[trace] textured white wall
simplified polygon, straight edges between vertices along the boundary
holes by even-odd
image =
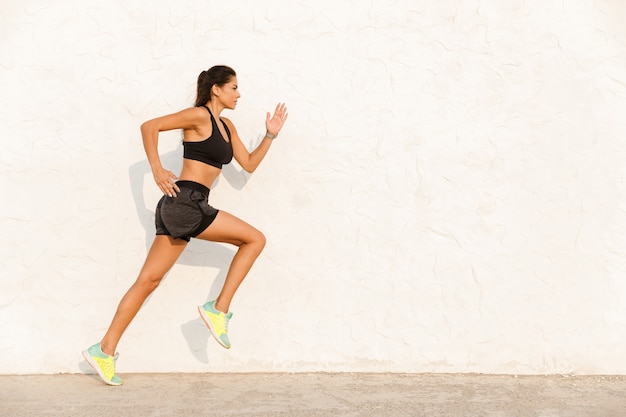
[[[290,120],[259,170],[250,177],[235,166],[228,167],[211,195],[212,204],[240,216],[267,233],[268,246],[234,300],[230,352],[210,341],[194,307],[218,292],[234,249],[195,240],[142,310],[121,341],[118,371],[380,371],[526,373],[625,373],[626,315],[626,123],[626,7],[621,0],[523,1],[476,0],[418,1],[209,1],[24,0],[3,3],[0,18],[0,116],[1,159],[0,254],[0,373],[76,372],[82,369],[80,351],[101,337],[121,296],[135,279],[153,235],[153,209],[160,196],[147,166],[138,126],[147,119],[191,106],[197,73],[215,64],[228,63],[238,71],[242,98],[230,117],[247,143],[254,143],[263,131],[264,114],[280,100],[289,104]],[[180,132],[161,135],[163,164],[177,172],[181,163]]]

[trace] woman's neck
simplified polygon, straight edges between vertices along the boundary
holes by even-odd
[[[225,107],[220,103],[216,100],[213,100],[209,101],[205,104],[211,111],[211,112],[215,118],[219,117],[222,111]]]

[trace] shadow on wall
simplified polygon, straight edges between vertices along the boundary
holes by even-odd
[[[178,260],[177,264],[201,267],[210,267],[218,269],[218,273],[206,297],[206,301],[215,299],[223,286],[230,264],[236,252],[235,248],[230,248],[218,243],[193,239]],[[150,166],[146,158],[128,167],[131,189],[139,220],[146,231],[146,249],[149,250],[155,235],[155,210],[158,200],[146,204],[144,197],[144,178],[152,178]],[[181,325],[181,331],[187,342],[191,353],[202,363],[208,363],[207,347],[209,338],[209,333],[201,319],[198,317]],[[247,172],[238,169],[231,164],[223,166],[222,174],[211,187],[211,191],[217,187],[222,176],[233,188],[240,190],[245,186],[250,176]],[[182,164],[182,142],[175,150],[161,155],[162,164],[176,174],[181,172]]]

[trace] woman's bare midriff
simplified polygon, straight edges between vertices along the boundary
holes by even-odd
[[[181,173],[178,179],[181,180],[193,181],[203,185],[210,189],[212,185],[221,172],[221,169],[218,168],[199,161],[187,159],[183,159],[183,164]]]

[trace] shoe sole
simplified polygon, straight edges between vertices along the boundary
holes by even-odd
[[[214,331],[210,324],[210,322],[207,317],[202,306],[198,306],[198,311],[200,315],[200,316],[212,335],[217,342],[223,347],[227,349],[230,349],[230,347],[224,344],[222,340],[219,337]]]
[[[100,368],[89,353],[87,351],[83,351],[82,354],[84,358],[90,366],[97,374],[102,380],[104,382],[109,385],[116,386],[122,385],[122,383],[117,383],[107,380],[102,372]]]

